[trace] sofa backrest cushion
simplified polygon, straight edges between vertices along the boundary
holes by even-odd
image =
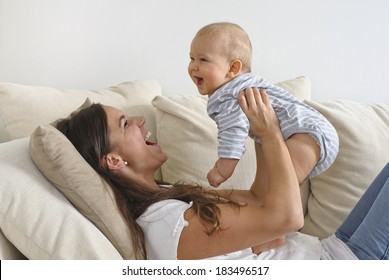
[[[311,179],[311,193],[307,204],[308,212],[302,232],[323,238],[335,232],[370,184],[389,160],[389,104],[367,104],[346,100],[339,100],[335,101],[321,102],[305,101],[324,115],[335,127],[339,136],[339,153],[333,165],[323,173]]]

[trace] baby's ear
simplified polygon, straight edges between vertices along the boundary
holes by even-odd
[[[239,60],[233,60],[230,65],[230,69],[229,73],[230,77],[234,77],[239,74],[240,74],[243,66],[241,61]]]

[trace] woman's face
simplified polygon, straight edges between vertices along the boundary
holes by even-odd
[[[141,116],[129,116],[117,109],[109,106],[103,106],[107,116],[109,141],[112,147],[111,153],[115,153],[128,163],[128,165],[135,173],[144,175],[154,173],[167,159],[167,155],[162,150],[159,144],[147,140],[151,133],[144,127],[145,122],[145,118]]]

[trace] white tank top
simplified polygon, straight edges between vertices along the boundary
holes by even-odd
[[[146,249],[148,259],[165,260],[177,259],[177,249],[180,236],[183,229],[188,223],[184,218],[185,211],[192,206],[192,203],[186,203],[178,200],[168,199],[151,205],[137,220],[144,232]],[[318,238],[301,233],[295,232],[286,236],[286,241],[284,245],[257,255],[252,253],[251,248],[245,249],[227,254],[209,258],[210,259],[235,260],[242,259],[274,260],[289,259],[301,260],[334,259],[357,259],[351,251],[345,244],[333,235],[321,242]]]

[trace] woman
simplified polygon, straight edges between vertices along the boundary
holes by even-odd
[[[382,172],[338,231],[337,235],[320,242],[317,238],[298,233],[304,222],[298,179],[287,146],[283,140],[276,115],[265,92],[254,89],[248,89],[239,96],[239,104],[250,121],[250,133],[254,136],[261,138],[261,144],[255,143],[258,167],[257,175],[250,190],[206,190],[198,186],[191,186],[179,183],[172,186],[165,186],[154,181],[154,173],[168,158],[158,144],[147,141],[150,133],[144,128],[145,119],[141,117],[129,117],[115,108],[96,104],[80,112],[71,119],[60,122],[57,126],[70,140],[91,166],[109,182],[115,194],[118,205],[132,232],[134,247],[138,249],[138,256],[154,259],[202,259],[207,258],[230,259],[263,259],[376,258],[388,258],[389,221],[384,218],[388,210],[387,201],[389,197],[389,166]],[[309,164],[315,164],[319,157],[318,145],[308,136],[297,135],[296,141],[300,141],[302,153]],[[366,228],[375,230],[373,234],[366,236]],[[370,242],[377,244],[370,250]]]

